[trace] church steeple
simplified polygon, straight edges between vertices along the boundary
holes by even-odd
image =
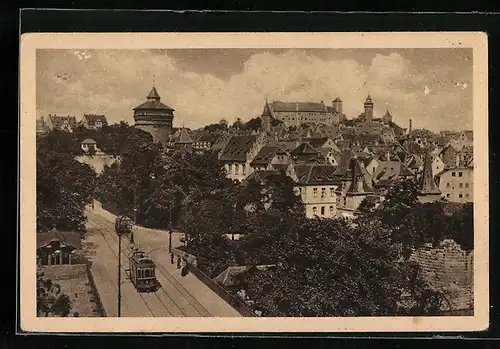
[[[419,201],[423,203],[427,203],[436,201],[440,200],[441,196],[441,192],[434,180],[434,177],[432,173],[432,160],[431,156],[428,151],[424,160],[424,165],[423,172],[418,193],[418,197]]]
[[[419,190],[419,194],[441,194],[441,192],[437,186],[433,178],[432,171],[432,164],[431,157],[428,152],[425,157],[424,164],[423,174],[421,184]]]

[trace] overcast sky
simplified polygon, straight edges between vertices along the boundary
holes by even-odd
[[[271,101],[324,101],[328,106],[337,95],[344,101],[344,111],[349,119],[355,117],[363,111],[363,102],[369,92],[373,100],[375,116],[381,116],[388,109],[399,126],[407,127],[409,118],[413,119],[413,128],[426,128],[436,131],[447,129],[455,130],[472,129],[472,49],[304,49],[282,50],[216,49],[178,50],[49,50],[37,50],[37,117],[50,114],[74,115],[79,119],[85,114],[105,114],[110,122],[126,121],[133,124],[133,108],[145,101],[155,79],[155,85],[164,103],[175,109],[174,126],[199,127],[205,124],[216,122],[223,118],[231,122],[239,118],[246,120],[261,114],[266,97]]]

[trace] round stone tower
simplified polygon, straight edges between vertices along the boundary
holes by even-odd
[[[172,131],[172,125],[174,114],[173,116],[174,109],[160,102],[161,98],[154,86],[147,97],[147,101],[133,109],[134,113],[135,127],[143,130],[151,134],[154,142],[159,142],[166,144]]]

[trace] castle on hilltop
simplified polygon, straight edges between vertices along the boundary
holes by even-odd
[[[332,102],[332,106],[326,106],[322,100],[320,103],[310,102],[288,102],[274,101],[270,103],[266,100],[263,112],[261,116],[262,124],[263,128],[267,131],[270,130],[273,119],[280,121],[287,127],[295,126],[297,127],[304,123],[332,125],[338,124],[343,117],[345,117],[342,111],[342,100],[338,97]]]
[[[288,102],[274,101],[270,103],[266,100],[261,117],[263,130],[270,131],[274,120],[281,122],[287,127],[293,126],[297,127],[303,124],[322,124],[330,126],[339,124],[342,120],[347,120],[346,116],[343,112],[343,101],[338,97],[332,101],[332,106],[326,106],[322,100],[320,103],[310,102]],[[356,120],[368,125],[375,123],[379,123],[388,124],[392,123],[392,116],[388,110],[381,118],[375,118],[373,112],[374,104],[369,94],[364,103],[364,112],[359,115]]]

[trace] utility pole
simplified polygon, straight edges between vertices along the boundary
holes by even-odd
[[[118,254],[118,301],[118,317],[121,317],[121,243],[122,235],[120,232],[118,235],[118,247],[119,245]]]

